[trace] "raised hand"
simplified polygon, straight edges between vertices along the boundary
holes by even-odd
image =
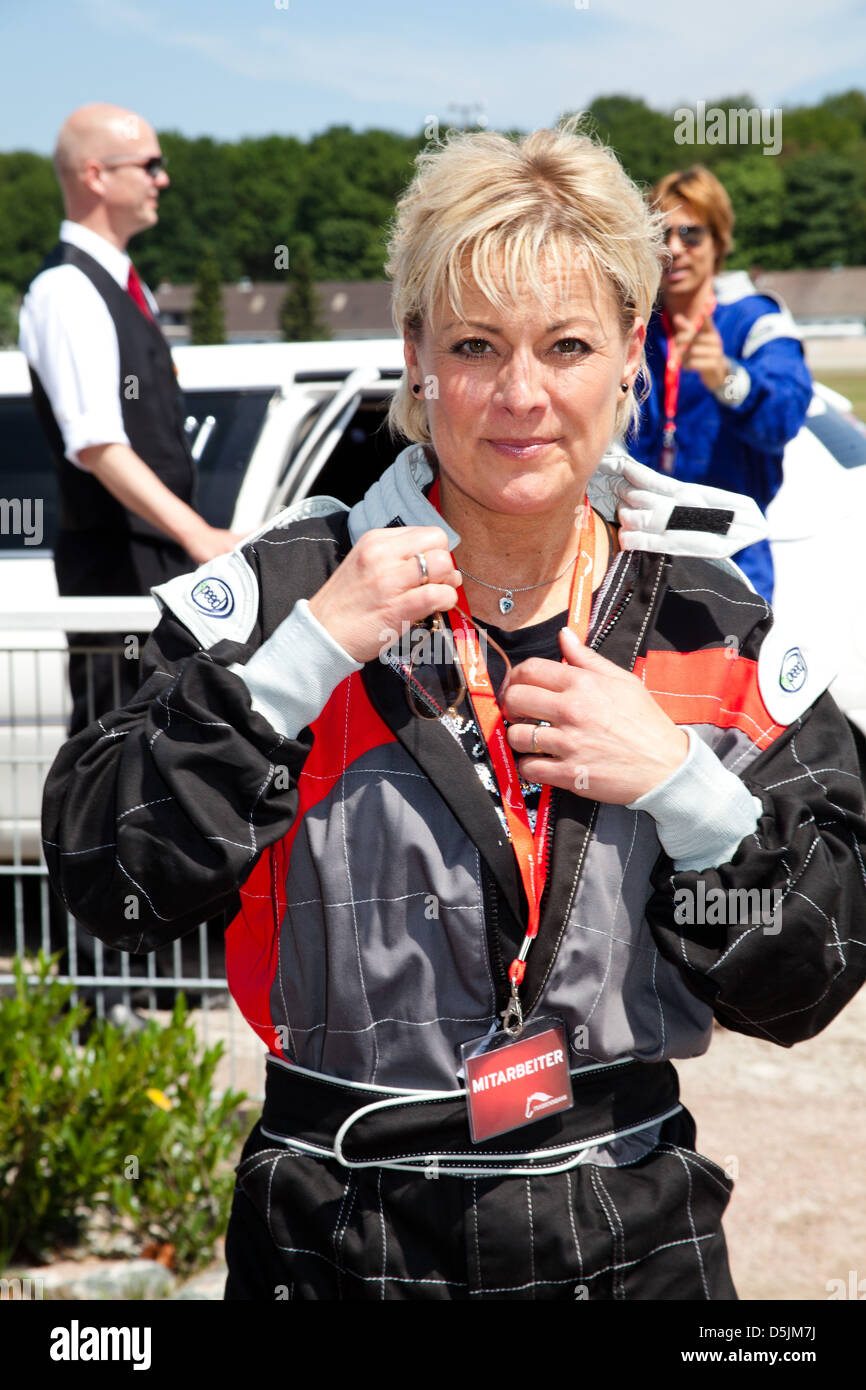
[[[446,533],[440,526],[373,529],[365,533],[309,603],[310,612],[357,662],[369,662],[402,630],[402,623],[415,624],[437,610],[447,610],[455,605],[462,580],[449,551]],[[425,583],[418,555],[422,554],[428,571]]]

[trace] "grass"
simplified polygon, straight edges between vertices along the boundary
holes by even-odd
[[[859,373],[818,371],[817,375],[821,383],[845,396],[851,401],[855,412],[862,421],[866,422],[866,372]]]

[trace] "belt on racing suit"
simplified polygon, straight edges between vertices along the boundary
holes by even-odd
[[[478,1144],[471,1142],[464,1090],[438,1091],[391,1090],[375,1085],[355,1083],[309,1071],[269,1054],[261,1133],[294,1150],[336,1161],[348,1169],[374,1167],[467,1176],[526,1176],[563,1171],[581,1164],[590,1148],[655,1125],[680,1111],[678,1075],[670,1062],[624,1061],[579,1068],[571,1072],[574,1106]]]

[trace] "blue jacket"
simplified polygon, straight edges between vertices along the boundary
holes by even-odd
[[[704,385],[697,371],[682,371],[677,412],[675,475],[685,481],[697,482],[751,495],[764,512],[781,485],[784,445],[797,434],[805,418],[813,388],[791,316],[773,298],[757,294],[744,271],[719,276],[714,283],[717,305],[712,317],[728,358],[747,369],[752,386],[741,406],[722,405]],[[664,375],[667,356],[667,340],[659,311],[653,313],[648,330],[646,352],[652,390],[644,403],[637,438],[629,437],[629,452],[639,461],[658,469],[664,423]],[[769,542],[764,539],[733,557],[759,593],[771,601],[773,588],[773,565]]]

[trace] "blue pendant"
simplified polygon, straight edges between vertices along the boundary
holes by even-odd
[[[510,590],[505,593],[505,595],[499,599],[499,605],[501,613],[504,615],[508,614],[514,607],[514,601]]]

